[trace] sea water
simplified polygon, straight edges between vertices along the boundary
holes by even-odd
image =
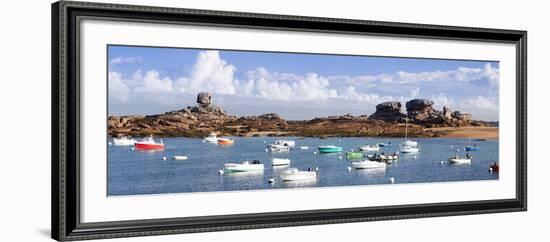
[[[378,184],[388,184],[391,177],[395,183],[417,183],[486,180],[498,180],[498,173],[488,171],[488,167],[498,159],[498,138],[473,142],[481,149],[470,153],[473,157],[472,164],[449,164],[446,159],[457,154],[457,149],[461,157],[465,157],[464,147],[469,144],[469,139],[443,138],[416,138],[420,146],[420,152],[412,154],[400,154],[399,160],[394,162],[385,169],[350,169],[352,160],[346,159],[345,151],[354,150],[363,145],[392,142],[392,146],[381,148],[380,152],[391,153],[399,150],[399,144],[405,140],[401,138],[352,138],[348,137],[320,139],[316,138],[282,137],[234,137],[236,143],[226,146],[203,142],[198,138],[179,137],[181,138],[162,138],[166,149],[158,151],[139,151],[127,146],[108,146],[108,196],[125,195],[202,192],[268,189],[363,185]],[[285,182],[280,180],[278,174],[289,167],[293,167],[303,170],[319,168],[316,179],[302,182]],[[217,173],[224,168],[224,163],[240,163],[246,160],[261,160],[265,166],[263,172]],[[296,147],[288,152],[268,152],[265,147],[280,139],[296,141]],[[321,145],[334,145],[344,147],[343,153],[319,154],[317,147]],[[290,166],[280,167],[271,167],[272,158],[286,158],[291,160]],[[188,160],[172,160],[175,155],[188,155]],[[310,149],[299,149],[300,146],[308,146]],[[267,182],[273,177],[274,183]]]

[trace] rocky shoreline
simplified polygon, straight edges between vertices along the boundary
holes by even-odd
[[[406,121],[408,121],[408,136],[413,137],[441,137],[447,135],[449,130],[437,128],[452,127],[488,127],[495,126],[494,123],[472,120],[470,114],[454,111],[447,107],[440,111],[433,108],[434,101],[425,99],[412,99],[405,104],[406,114],[402,110],[402,104],[398,102],[385,102],[377,105],[375,113],[369,115],[351,116],[353,115],[332,116],[299,121],[287,121],[275,113],[271,113],[254,116],[239,117],[227,114],[223,109],[212,104],[210,93],[200,93],[197,99],[197,106],[192,106],[182,109],[155,115],[148,115],[112,116],[108,117],[108,133],[112,136],[132,136],[137,137],[149,135],[169,137],[203,137],[214,131],[220,135],[237,136],[285,136],[322,137],[404,137]]]

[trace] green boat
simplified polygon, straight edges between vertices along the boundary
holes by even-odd
[[[365,155],[361,152],[347,152],[346,154],[346,158],[349,159],[362,159],[364,156]]]
[[[320,153],[337,153],[342,152],[343,148],[344,147],[340,147],[332,145],[328,145],[324,146],[318,146],[318,149]]]

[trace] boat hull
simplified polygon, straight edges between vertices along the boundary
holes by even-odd
[[[217,139],[217,143],[221,145],[230,145],[234,143],[234,140],[230,139]]]
[[[216,138],[204,138],[203,141],[207,143],[217,143],[218,141],[218,139]]]
[[[290,159],[284,159],[274,158],[272,161],[272,165],[275,166],[283,166],[290,165]]]
[[[286,181],[297,181],[308,180],[312,180],[316,178],[316,172],[310,171],[312,172],[304,171],[299,171],[301,172],[293,173],[281,173],[280,176],[281,180]]]
[[[164,144],[160,143],[138,143],[140,142],[134,144],[135,148],[139,150],[160,150],[164,149]]]
[[[464,164],[471,163],[472,160],[471,159],[457,158],[449,158],[448,161],[449,163],[458,164]]]
[[[231,163],[227,163],[229,164],[225,164],[224,167],[227,172],[254,172],[263,171],[264,169],[264,164],[243,164]]]
[[[381,149],[378,147],[360,147],[360,150],[362,151],[369,152],[378,151]]]
[[[186,156],[173,156],[173,159],[176,160],[186,160],[189,158]]]
[[[360,152],[347,152],[346,154],[346,158],[349,159],[360,159],[364,157],[364,154]]]
[[[385,165],[387,164],[382,162],[368,161],[360,161],[356,162],[352,162],[352,167],[356,169],[385,169],[387,165]]]
[[[322,153],[337,153],[342,152],[343,148],[341,147],[318,147],[319,152]]]
[[[479,151],[479,147],[475,147],[467,146],[466,148],[465,146],[465,151]]]

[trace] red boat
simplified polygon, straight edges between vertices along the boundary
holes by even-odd
[[[148,137],[147,137],[139,141],[134,143],[135,148],[139,150],[157,150],[164,149],[164,145],[162,141],[159,143],[155,142],[152,136]]]
[[[494,162],[491,166],[490,164],[489,171],[495,172],[499,172],[499,164],[496,162]]]

